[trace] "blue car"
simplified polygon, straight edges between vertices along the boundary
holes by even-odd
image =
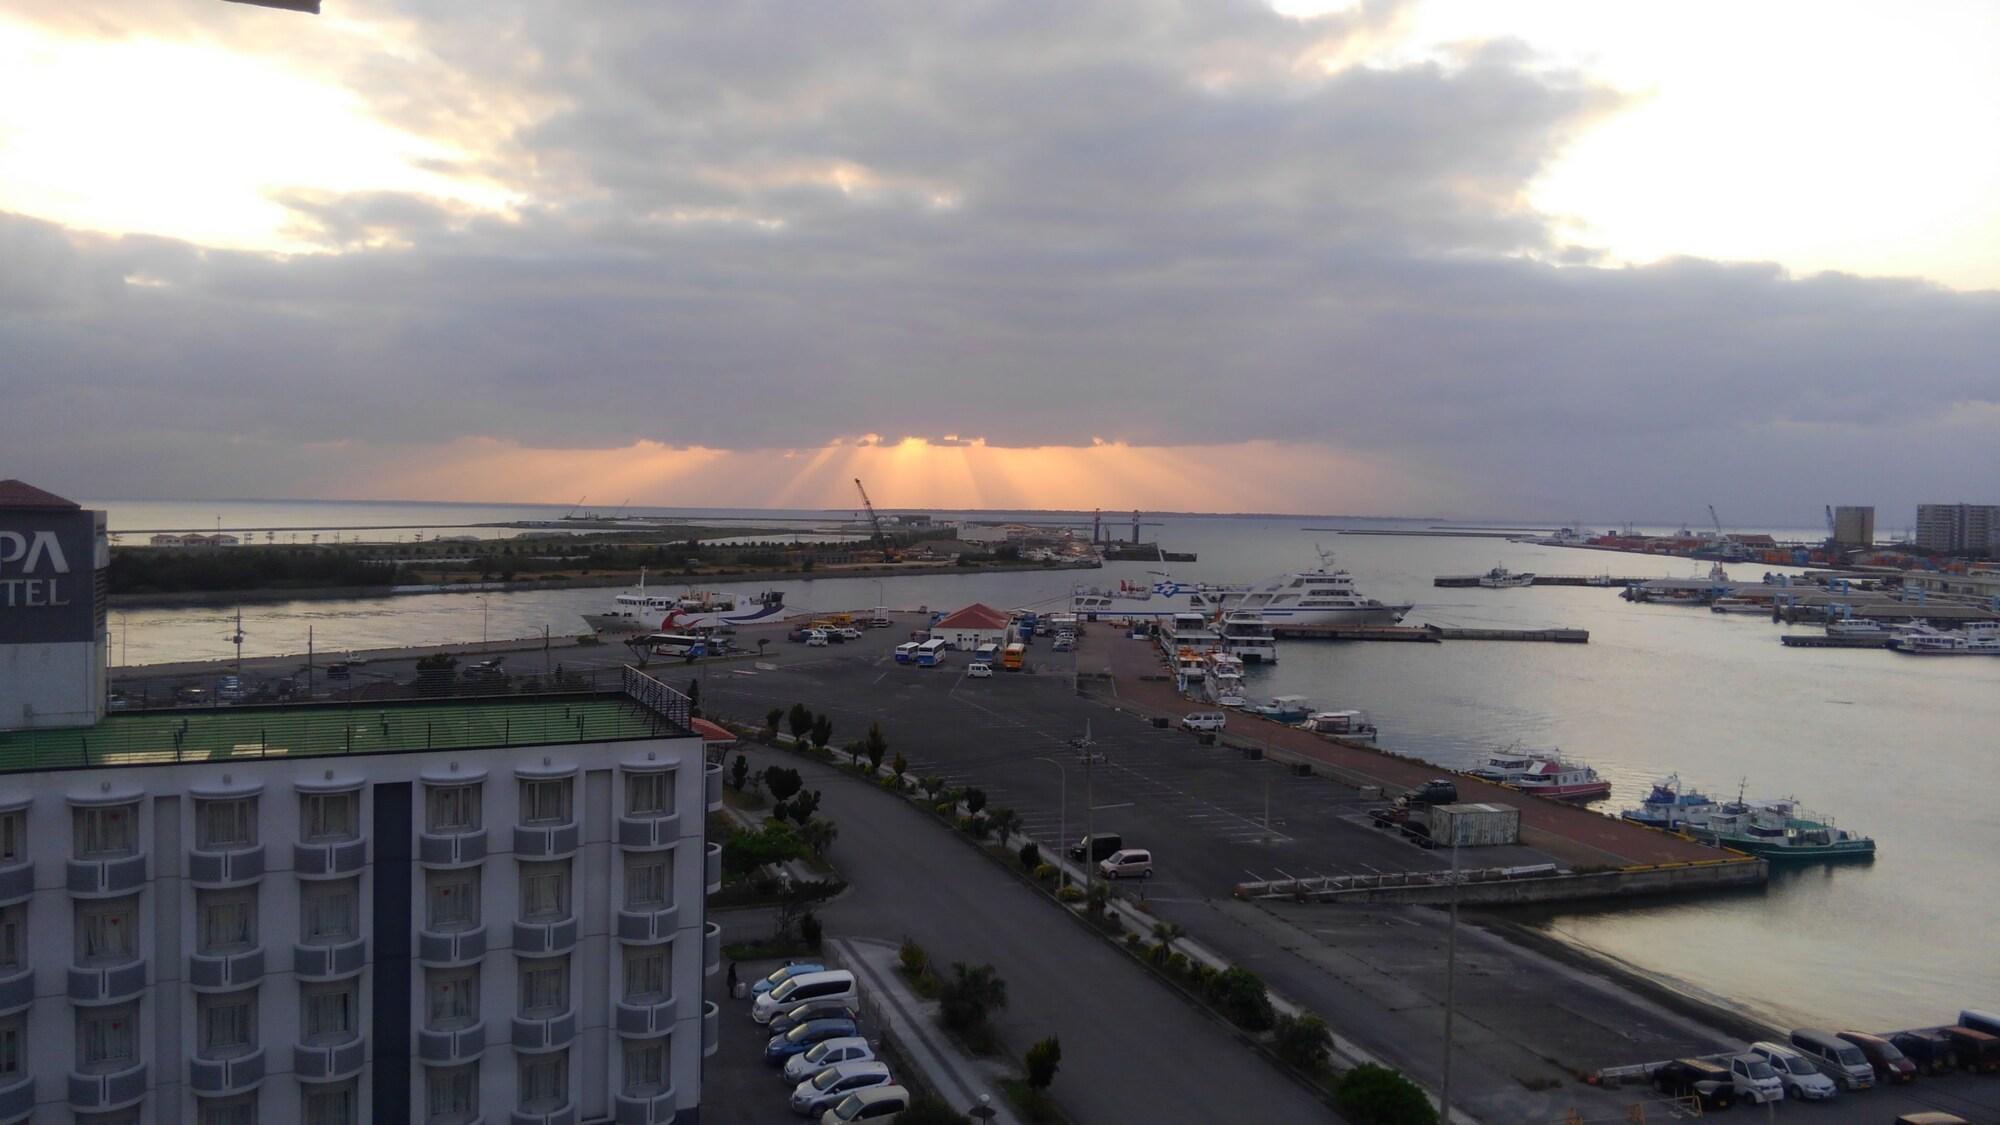
[[[822,1040],[857,1035],[858,1027],[854,1020],[843,1018],[822,1018],[801,1024],[782,1034],[770,1038],[763,1053],[766,1065],[781,1066],[793,1056],[806,1050]]]
[[[775,970],[767,976],[752,983],[750,993],[753,998],[769,991],[792,977],[806,973],[825,971],[825,967],[818,962],[799,961],[789,963]]]

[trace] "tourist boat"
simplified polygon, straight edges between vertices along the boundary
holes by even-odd
[[[1378,727],[1367,719],[1363,711],[1349,710],[1318,711],[1311,714],[1298,725],[1303,729],[1319,734],[1368,742],[1374,741],[1378,734]]]
[[[1803,815],[1795,799],[1749,802],[1740,799],[1717,807],[1704,824],[1690,831],[1711,843],[1763,857],[1773,862],[1822,862],[1873,859],[1877,848],[1872,838],[1854,834],[1825,821]]]
[[[1206,620],[1223,611],[1225,595],[1245,593],[1249,588],[1178,582],[1156,571],[1152,582],[1122,580],[1114,587],[1073,587],[1070,610],[1082,620],[1170,621],[1178,614],[1194,614]]]
[[[1945,631],[1925,626],[1914,627],[1902,632],[1894,642],[1894,647],[1902,652],[1920,655],[2000,655],[2000,623],[1984,622],[1968,622],[1955,630]]]
[[[595,632],[616,634],[658,632],[671,633],[739,626],[780,619],[784,609],[782,591],[770,591],[760,595],[691,590],[678,594],[646,589],[643,570],[639,586],[615,596],[609,612],[581,615]]]
[[[1496,566],[1478,579],[1479,586],[1486,588],[1516,588],[1532,586],[1536,576],[1532,573],[1512,573],[1502,566]]]
[[[1541,759],[1533,768],[1509,782],[1524,792],[1557,800],[1590,801],[1609,796],[1612,786],[1589,766],[1566,762],[1552,755]]]
[[[1523,751],[1514,746],[1506,750],[1490,754],[1484,765],[1464,771],[1469,775],[1488,781],[1511,784],[1538,768],[1542,763],[1555,760],[1553,752]]]
[[[1200,651],[1186,646],[1176,649],[1173,658],[1174,673],[1184,689],[1199,684],[1206,678],[1206,664]]]
[[[1675,831],[1706,824],[1708,814],[1718,806],[1715,801],[1696,790],[1684,789],[1676,774],[1654,784],[1651,791],[1639,807],[1621,810],[1621,818],[1649,826]]]
[[[1298,695],[1281,695],[1275,697],[1268,703],[1254,706],[1250,708],[1252,712],[1268,719],[1287,724],[1296,724],[1305,720],[1315,710],[1306,697]]]
[[[1203,654],[1205,668],[1204,687],[1209,699],[1220,707],[1245,707],[1248,701],[1242,690],[1244,663],[1233,654],[1217,649]]]
[[[1215,594],[1229,612],[1255,612],[1270,626],[1297,626],[1396,624],[1413,608],[1411,604],[1386,604],[1360,595],[1349,572],[1332,568],[1332,555],[1322,550],[1318,569],[1288,573],[1245,588],[1215,588]]]
[[[1773,611],[1770,603],[1752,601],[1748,599],[1731,597],[1720,597],[1710,604],[1711,612],[1726,614],[1768,614]]]
[[[1277,659],[1277,645],[1269,625],[1260,614],[1250,611],[1238,611],[1225,614],[1222,619],[1220,633],[1222,648],[1246,663],[1275,663]]]
[[[1879,621],[1862,618],[1844,618],[1827,621],[1825,629],[1828,636],[1845,638],[1890,640],[1897,634],[1897,630]]]

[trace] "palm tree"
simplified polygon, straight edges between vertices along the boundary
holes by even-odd
[[[1020,816],[1013,808],[1007,807],[994,810],[988,817],[990,825],[997,834],[999,842],[1004,844],[1020,823]]]

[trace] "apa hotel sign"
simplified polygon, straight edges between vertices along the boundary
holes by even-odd
[[[30,498],[8,485],[25,488],[12,481],[0,483],[0,645],[88,641],[94,638],[95,562],[95,513],[43,492]]]

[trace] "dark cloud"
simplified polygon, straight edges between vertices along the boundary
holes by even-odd
[[[211,477],[225,465],[320,493],[345,456],[482,435],[539,447],[619,446],[639,440],[732,447],[800,446],[863,433],[979,436],[993,444],[1322,441],[1464,480],[1469,504],[1561,513],[1660,502],[1694,486],[1805,502],[1831,484],[1909,492],[1930,476],[1966,492],[1995,468],[1927,445],[1947,433],[1992,448],[2000,301],[1908,280],[1788,276],[1773,266],[1679,261],[1642,269],[1599,268],[1595,250],[1562,242],[1525,201],[1528,186],[1569,139],[1622,102],[1516,43],[1469,45],[1449,61],[1324,71],[1314,60],[1362,50],[1396,23],[1394,4],[1303,22],[1250,3],[726,5],[382,2],[352,7],[409,29],[421,52],[315,58],[266,23],[169,4],[148,33],[216,37],[343,75],[386,121],[465,149],[465,163],[525,200],[504,218],[410,195],[289,188],[274,196],[327,253],[278,257],[65,232],[25,217],[0,216],[1,442],[83,492],[116,493],[138,450],[200,492],[235,491]],[[1730,465],[1758,465],[1762,481],[1730,480]]]

